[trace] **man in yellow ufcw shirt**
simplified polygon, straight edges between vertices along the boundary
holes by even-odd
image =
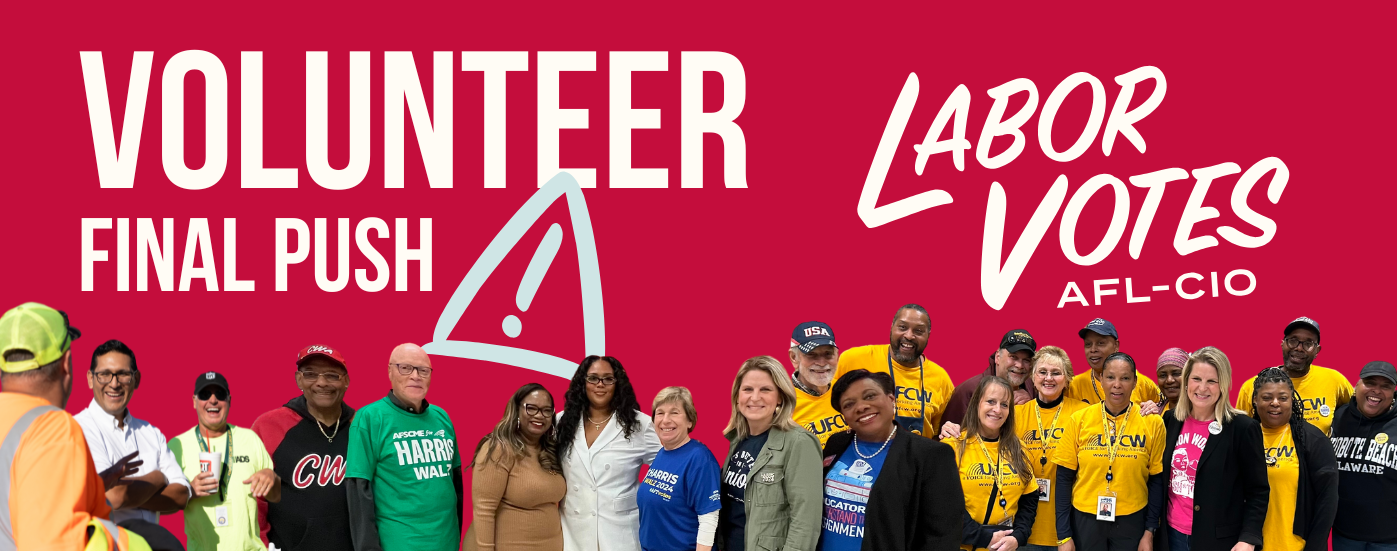
[[[929,338],[930,318],[925,308],[916,304],[907,304],[898,309],[890,329],[890,343],[886,345],[869,345],[850,349],[839,356],[835,380],[852,370],[863,369],[873,372],[887,372],[892,375],[896,388],[896,414],[898,423],[917,434],[936,435],[941,423],[941,416],[956,386],[942,367],[923,357]]]
[[[1084,343],[1084,353],[1090,367],[1089,371],[1073,378],[1067,391],[1068,399],[1081,401],[1089,405],[1100,403],[1104,395],[1101,379],[1105,358],[1121,350],[1118,332],[1111,322],[1102,318],[1095,318],[1077,333]],[[1141,406],[1146,413],[1161,413],[1162,394],[1157,384],[1137,371],[1135,386],[1131,396],[1131,402]]]
[[[1289,323],[1285,329],[1281,349],[1283,357],[1282,365],[1291,379],[1295,390],[1299,394],[1305,420],[1318,428],[1327,435],[1330,431],[1335,414],[1339,407],[1349,402],[1354,394],[1354,387],[1343,375],[1334,369],[1313,365],[1314,360],[1320,351],[1320,335],[1317,321],[1302,316]],[[1252,408],[1253,388],[1256,377],[1254,376],[1242,384],[1237,400],[1237,408],[1249,413]]]
[[[82,334],[69,325],[66,314],[38,303],[25,303],[0,315],[0,443],[0,545],[0,549],[116,549],[120,551],[150,551],[144,539],[117,526],[108,519],[111,511],[105,500],[105,487],[135,473],[141,462],[133,461],[135,453],[122,458],[100,476],[95,471],[81,426],[63,410],[72,390],[71,342]]]
[[[846,430],[847,426],[840,412],[835,409],[830,399],[823,395],[830,389],[838,364],[838,351],[832,330],[828,325],[817,321],[801,323],[792,331],[789,355],[794,369],[791,377],[796,393],[796,405],[793,417],[795,422],[817,436],[822,447],[831,435]]]

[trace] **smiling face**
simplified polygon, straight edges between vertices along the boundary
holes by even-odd
[[[856,381],[849,386],[840,397],[840,411],[848,424],[858,437],[867,441],[881,440],[887,437],[894,420],[895,403],[892,395],[887,393],[877,382],[870,378],[865,378]]]
[[[981,424],[981,436],[987,438],[997,438],[1009,414],[1010,409],[1013,405],[1012,392],[1000,384],[991,384],[985,388],[978,406],[978,417]]]
[[[1161,392],[1166,399],[1168,403],[1175,404],[1180,398],[1181,392],[1183,367],[1171,364],[1167,364],[1158,368],[1157,375]]]
[[[413,369],[407,374],[402,373],[399,366],[404,365],[431,368],[431,362],[427,354],[418,345],[404,344],[395,349],[390,357],[390,364],[388,368],[390,380],[394,393],[401,399],[419,402],[425,400],[431,381],[431,376],[424,377],[421,370]]]
[[[1050,356],[1046,356],[1037,362],[1033,372],[1033,383],[1043,401],[1051,402],[1061,396],[1067,385],[1065,369],[1057,359]]]
[[[334,408],[341,404],[349,382],[347,370],[338,364],[323,357],[315,356],[301,364],[296,373],[296,381],[308,404],[321,409]]]
[[[996,368],[995,372],[996,376],[1008,379],[1013,386],[1018,387],[1029,377],[1033,356],[1031,352],[1025,351],[1009,352],[1005,349],[999,349],[996,353],[994,359]]]
[[[1098,373],[1102,373],[1104,359],[1114,353],[1119,351],[1119,341],[1114,337],[1099,334],[1091,331],[1087,331],[1084,338],[1084,353],[1092,370]]]
[[[898,314],[892,325],[890,333],[890,343],[893,359],[903,365],[917,365],[919,359],[927,346],[929,335],[930,321],[928,316],[913,308],[903,308]]]
[[[1272,382],[1261,384],[1253,398],[1255,408],[1260,421],[1266,428],[1279,428],[1289,423],[1293,412],[1293,390],[1289,384],[1282,382]]]
[[[227,390],[217,386],[206,386],[192,399],[197,415],[199,425],[211,432],[220,432],[226,429],[230,403],[230,396]]]
[[[595,377],[596,383],[586,382],[585,392],[590,405],[595,409],[606,410],[610,409],[615,390],[615,372],[613,367],[606,359],[596,359],[589,367],[586,373],[588,379]]]
[[[662,445],[667,449],[673,449],[685,443],[689,439],[688,435],[695,423],[688,416],[683,405],[677,401],[668,401],[655,408],[653,422],[656,432]]]
[[[98,357],[95,368],[87,374],[88,387],[93,391],[95,401],[103,411],[114,417],[122,418],[134,392],[136,381],[136,376],[131,367],[130,357],[120,351],[110,351]],[[100,379],[104,377],[109,379],[106,384],[102,384]]]
[[[737,404],[738,411],[747,420],[750,430],[754,434],[762,434],[772,423],[776,412],[781,405],[781,395],[770,375],[765,371],[758,369],[754,369],[747,372],[742,378],[740,383]]]
[[[1102,374],[1102,385],[1105,393],[1104,400],[1107,408],[1112,411],[1122,411],[1129,405],[1131,396],[1136,382],[1135,371],[1127,361],[1118,359],[1109,362],[1104,366]]]
[[[1394,398],[1394,382],[1382,376],[1371,376],[1361,380],[1359,385],[1355,389],[1355,394],[1354,398],[1361,413],[1365,416],[1371,418],[1388,411],[1392,406]]]
[[[554,404],[549,394],[542,390],[536,390],[524,396],[518,408],[518,429],[525,440],[532,443],[538,441],[551,430],[553,422]]]
[[[1322,347],[1318,343],[1319,336],[1309,329],[1302,327],[1297,327],[1291,331],[1281,343],[1281,347],[1283,355],[1283,365],[1288,372],[1306,373]],[[1287,341],[1292,338],[1296,339],[1298,346],[1290,347]]]
[[[1205,420],[1213,417],[1220,394],[1220,378],[1216,367],[1208,363],[1195,360],[1189,374],[1187,384],[1187,394],[1193,414],[1197,418]]]
[[[832,345],[820,345],[807,354],[794,347],[791,350],[792,357],[797,376],[803,385],[820,389],[828,387],[832,382],[837,366],[838,350]]]

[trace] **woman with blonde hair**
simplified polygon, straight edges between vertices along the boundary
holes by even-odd
[[[1066,399],[1066,391],[1073,379],[1072,364],[1063,348],[1048,345],[1039,349],[1034,358],[1030,377],[1037,394],[1036,399],[1015,407],[1015,425],[1029,468],[1037,482],[1040,494],[1036,515],[1026,547],[1029,551],[1051,551],[1057,549],[1056,503],[1051,484],[1056,478],[1057,464],[1051,461],[1065,428],[1071,420],[1074,413],[1088,406],[1083,401]]]
[[[641,485],[637,500],[639,508],[639,541],[641,549],[659,551],[709,551],[713,546],[720,508],[719,466],[712,452],[698,440],[691,439],[689,435],[696,423],[697,414],[690,391],[686,388],[673,386],[661,390],[654,399],[652,413],[655,429],[662,447],[655,457]]]
[[[471,527],[475,548],[484,551],[499,549],[535,551],[560,551],[564,545],[558,505],[567,490],[557,455],[553,426],[554,403],[551,395],[541,384],[529,383],[516,391],[506,406],[504,415],[493,431],[479,441],[471,465],[471,489],[474,520]]]
[[[1270,493],[1261,427],[1257,421],[1231,406],[1228,394],[1232,381],[1230,363],[1222,350],[1209,346],[1192,353],[1184,366],[1181,396],[1172,415],[1163,415],[1166,429],[1165,467],[1169,476],[1168,489],[1164,494],[1164,521],[1159,528],[1167,535],[1159,540],[1171,551],[1252,551],[1261,544]]]
[[[1010,381],[996,376],[986,376],[981,379],[969,402],[969,408],[964,417],[961,434],[950,443],[956,451],[956,457],[966,513],[961,543],[962,550],[989,549],[995,551],[1011,551],[1027,544],[1036,517],[1039,489],[1027,462],[1015,429],[1014,393]]]
[[[768,549],[813,550],[819,537],[822,512],[821,483],[823,478],[819,440],[792,420],[796,397],[793,385],[779,362],[771,356],[758,356],[745,361],[739,369],[733,383],[731,398],[732,414],[723,435],[731,442],[722,473],[722,504],[718,534],[719,548],[732,551]]]

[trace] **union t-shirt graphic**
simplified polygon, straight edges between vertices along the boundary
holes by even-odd
[[[387,397],[366,406],[356,413],[351,429],[346,477],[372,480],[380,541],[393,543],[391,548],[419,550],[456,549],[460,539],[456,489],[450,472],[461,465],[451,421],[446,412],[435,406],[429,406],[420,414],[408,413],[391,402],[391,398]]]

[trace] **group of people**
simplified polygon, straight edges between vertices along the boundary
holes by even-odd
[[[132,349],[112,340],[94,350],[87,379],[94,401],[74,418],[61,411],[73,387],[72,340],[81,336],[62,311],[29,302],[0,316],[0,467],[0,548],[183,549],[158,523],[159,515],[183,510],[189,550],[447,550],[688,551],[1017,550],[1318,550],[1360,551],[1397,551],[1397,524],[1387,519],[1397,495],[1397,414],[1392,405],[1397,369],[1385,361],[1363,365],[1355,386],[1335,370],[1312,365],[1321,348],[1319,323],[1303,316],[1284,327],[1281,366],[1265,368],[1242,384],[1234,408],[1230,360],[1216,347],[1164,350],[1155,364],[1156,383],[1141,373],[1112,322],[1096,318],[1079,331],[1089,369],[1077,375],[1064,348],[1039,345],[1026,329],[1006,332],[981,373],[955,386],[944,369],[925,358],[931,317],[915,303],[897,309],[887,344],[840,350],[829,325],[802,323],[791,334],[790,369],[771,356],[743,361],[733,380],[723,461],[691,435],[698,418],[692,394],[681,385],[664,388],[643,408],[619,359],[592,355],[580,362],[560,405],[543,385],[527,384],[510,396],[499,423],[477,443],[463,467],[450,417],[426,399],[432,376],[431,358],[415,344],[400,345],[389,354],[389,395],[356,411],[343,402],[350,376],[343,353],[323,344],[304,347],[294,363],[301,394],[257,419],[249,430],[227,423],[231,385],[216,371],[198,375],[192,396],[198,424],[167,442],[160,430],[132,415],[131,402],[141,378]]]

